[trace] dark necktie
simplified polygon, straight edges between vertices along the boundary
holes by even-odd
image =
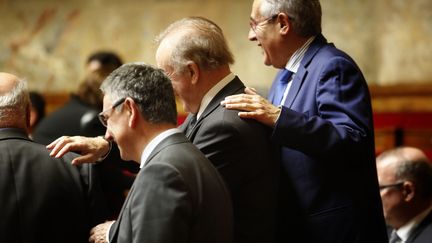
[[[187,127],[186,132],[186,136],[189,137],[192,130],[196,123],[197,119],[197,115],[196,114],[192,114],[194,115],[191,115],[191,118]]]
[[[278,75],[275,86],[274,94],[272,102],[274,105],[278,106],[280,105],[283,98],[284,93],[288,83],[293,73],[293,72],[290,71],[286,69],[283,69]]]
[[[397,234],[395,230],[393,230],[390,237],[389,242],[390,243],[400,243],[401,241],[401,240]]]

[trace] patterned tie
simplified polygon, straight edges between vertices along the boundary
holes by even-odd
[[[278,75],[275,82],[275,87],[273,99],[271,100],[274,105],[278,106],[280,105],[283,98],[284,93],[288,83],[293,73],[293,72],[290,71],[286,69],[283,69]]]
[[[393,230],[390,237],[389,242],[390,243],[400,243],[401,241],[401,240],[397,234],[395,230]]]

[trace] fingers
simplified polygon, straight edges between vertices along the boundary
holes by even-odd
[[[69,137],[65,136],[64,136],[57,139],[53,142],[45,147],[47,147],[47,149],[51,149],[50,156],[57,158],[58,158],[62,157],[65,153],[69,151],[70,147],[69,141]]]
[[[254,95],[258,95],[257,90],[254,88],[250,87],[246,87],[245,89],[245,93],[247,94]]]
[[[72,160],[72,164],[75,165],[80,165],[86,163],[93,163],[99,159],[99,158],[91,154],[87,154],[85,155],[79,156]]]

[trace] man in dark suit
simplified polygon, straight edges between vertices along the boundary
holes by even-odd
[[[261,97],[251,89],[246,90],[247,94],[227,97],[222,104],[229,109],[241,109],[240,117],[258,120],[273,130],[271,138],[279,152],[281,160],[283,173],[281,188],[280,229],[280,242],[366,242],[386,242],[386,230],[381,208],[374,157],[374,139],[370,96],[365,80],[360,70],[352,59],[327,41],[321,33],[321,7],[318,0],[287,0],[283,1],[263,0],[254,0],[251,13],[249,37],[250,41],[257,41],[263,52],[265,65],[270,65],[281,70],[271,87],[268,100]]]
[[[221,30],[216,24],[206,19],[194,17],[182,19],[173,23],[157,38],[159,46],[156,55],[158,65],[170,76],[174,90],[183,103],[184,110],[190,112],[185,122],[180,128],[186,135],[206,156],[218,170],[226,182],[232,196],[234,215],[234,242],[257,243],[274,241],[275,216],[277,185],[277,164],[273,157],[268,140],[268,129],[260,123],[239,118],[237,112],[224,109],[220,104],[225,96],[243,92],[245,87],[238,77],[231,73],[229,65],[234,62],[232,55]],[[69,149],[87,152],[91,151],[77,138],[63,138],[49,147],[59,152],[66,143]],[[92,138],[85,143],[90,147],[103,149],[104,140]],[[85,160],[95,159],[104,152],[97,152],[92,151]],[[78,163],[85,161],[81,158],[77,158]]]
[[[75,92],[70,97],[67,103],[44,118],[38,125],[32,135],[34,141],[46,145],[63,135],[71,136],[75,135],[86,136],[102,136],[105,131],[105,127],[99,122],[97,114],[102,110],[102,102],[103,96],[100,90],[100,85],[105,78],[114,70],[122,65],[121,59],[115,53],[103,51],[99,51],[89,56],[85,67],[88,71]],[[112,220],[117,217],[125,199],[126,192],[130,189],[134,179],[134,175],[139,169],[135,162],[129,161],[122,161],[119,155],[117,147],[113,146],[111,153],[104,159],[104,163],[100,163],[95,167],[99,171],[102,188],[106,196]]]
[[[419,149],[411,147],[398,147],[384,152],[377,157],[377,169],[384,214],[387,223],[391,228],[389,231],[390,243],[398,242],[413,243],[430,243],[432,239],[432,166],[426,155]]]
[[[118,218],[113,224],[109,222],[99,225],[93,229],[90,239],[91,242],[104,242],[106,234],[109,228],[109,242],[221,242],[232,242],[232,207],[229,195],[222,178],[208,160],[177,128],[177,114],[174,94],[170,79],[160,70],[144,64],[126,64],[111,73],[101,86],[104,93],[104,111],[99,114],[102,124],[108,127],[104,139],[115,141],[118,145],[122,159],[136,161],[141,168],[127,197]]]
[[[54,159],[50,157],[45,147],[30,140],[28,136],[30,117],[30,103],[25,81],[19,79],[13,75],[5,73],[0,73],[0,199],[0,242],[69,242],[73,243],[82,242],[87,242],[90,228],[105,219],[104,200],[99,200],[101,192],[91,166],[87,165],[76,167],[71,165],[71,161],[75,155],[67,154],[61,159]]]

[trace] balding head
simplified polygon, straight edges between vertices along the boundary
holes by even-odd
[[[2,96],[10,92],[17,84],[19,80],[17,76],[8,73],[0,72],[0,95]]]
[[[0,128],[4,128],[8,127],[24,129],[27,130],[29,122],[29,95],[27,89],[27,85],[24,80],[20,80],[17,76],[7,73],[0,72]]]
[[[397,229],[405,224],[421,212],[432,205],[432,167],[426,155],[419,149],[411,147],[401,147],[389,150],[377,156],[377,166],[378,178],[381,189],[380,191],[383,205],[385,219],[388,224]]]

